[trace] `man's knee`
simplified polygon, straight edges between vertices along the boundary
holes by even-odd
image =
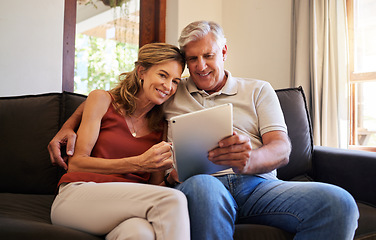
[[[196,175],[189,178],[179,185],[176,187],[186,195],[192,195],[196,196],[205,195],[211,195],[207,193],[209,193],[214,194],[219,193],[225,190],[226,190],[222,183],[216,178],[210,175],[200,174],[202,175]]]
[[[327,190],[328,199],[331,209],[330,214],[336,216],[337,220],[341,219],[344,221],[349,221],[349,223],[353,222],[358,220],[359,216],[359,213],[357,205],[352,195],[345,190],[339,187],[335,186],[332,185],[330,189]]]
[[[233,209],[235,204],[234,200],[230,193],[220,180],[215,177],[208,175],[195,175],[176,187],[186,195],[188,202],[189,206],[194,206],[194,208],[197,208],[210,210],[226,208],[227,209]]]
[[[321,215],[326,218],[331,222],[335,224],[341,224],[345,227],[348,225],[355,225],[359,217],[358,209],[355,201],[351,194],[350,194],[345,190],[341,188],[334,185],[326,184],[319,184],[317,188],[311,193],[311,196],[314,196],[313,202],[316,202],[315,207],[320,209],[313,210],[317,213]]]

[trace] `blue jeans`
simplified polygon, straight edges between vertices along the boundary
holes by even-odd
[[[218,239],[222,240],[233,239],[235,223],[247,223],[273,226],[295,234],[295,239],[338,239],[342,240],[353,239],[359,215],[356,203],[350,194],[341,188],[328,184],[313,182],[290,182],[278,180],[267,180],[256,176],[231,174],[217,177],[206,175],[196,175],[175,187],[187,196],[191,227],[191,239],[196,240],[213,240]]]

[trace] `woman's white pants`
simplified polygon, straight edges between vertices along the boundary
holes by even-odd
[[[106,239],[115,239],[119,240],[130,239],[134,240],[137,239],[147,240],[151,239],[164,240],[190,240],[190,229],[187,205],[187,201],[184,194],[177,190],[165,187],[144,184],[130,183],[85,183],[79,182],[61,186],[51,209],[51,220],[53,224],[64,226],[97,235],[106,235]]]

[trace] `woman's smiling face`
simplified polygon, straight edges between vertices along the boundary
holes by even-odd
[[[169,99],[176,92],[178,84],[181,80],[182,68],[181,64],[176,61],[173,60],[152,66],[148,70],[144,71],[140,70],[139,73],[140,78],[144,80],[143,81],[142,89],[137,96],[140,98],[144,97],[145,99],[150,101],[151,103],[160,105]]]

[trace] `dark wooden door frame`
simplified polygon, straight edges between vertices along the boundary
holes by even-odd
[[[165,42],[165,30],[166,4],[166,0],[140,0],[140,26],[139,45],[140,47],[147,43],[156,42]],[[75,48],[76,13],[76,0],[65,0],[64,18],[63,49],[62,83],[62,91],[73,92],[74,88],[74,70]]]

